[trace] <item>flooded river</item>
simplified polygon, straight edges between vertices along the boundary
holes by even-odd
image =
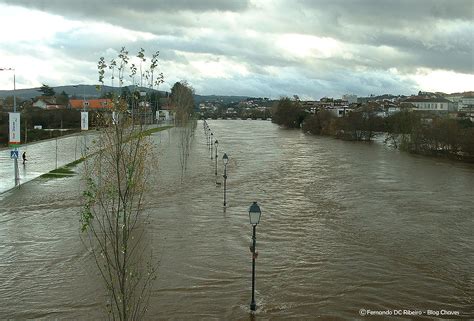
[[[257,228],[256,297],[258,309],[255,319],[288,320],[363,320],[359,310],[410,310],[457,311],[465,317],[474,318],[474,196],[474,166],[401,153],[379,144],[352,143],[285,130],[267,121],[208,121],[219,143],[219,154],[225,151],[229,155],[227,207],[224,211],[222,186],[215,184],[214,168],[200,122],[197,127],[185,178],[181,183],[178,150],[178,129],[153,134],[158,154],[153,164],[152,183],[147,209],[152,214],[148,237],[160,266],[150,305],[149,320],[248,320],[251,294],[251,227],[248,221],[248,208],[254,200],[262,206],[262,218]],[[0,195],[0,319],[103,319],[101,284],[96,269],[79,236],[80,176],[55,180],[36,180]],[[222,180],[222,162],[219,158],[218,180]]]

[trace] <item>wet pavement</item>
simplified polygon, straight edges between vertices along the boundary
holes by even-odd
[[[31,143],[23,145],[19,148],[19,155],[18,164],[20,184],[23,184],[34,179],[59,167],[63,166],[80,158],[90,146],[97,134],[94,130],[73,135]],[[10,153],[11,149],[0,149],[0,194],[15,187],[15,181],[14,160],[10,158]],[[27,160],[25,164],[22,164],[22,155],[25,151]]]

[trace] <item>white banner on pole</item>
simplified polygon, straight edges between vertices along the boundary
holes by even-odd
[[[118,124],[118,113],[114,111],[112,113],[112,118],[113,124]]]
[[[81,130],[88,130],[88,112],[81,112]]]
[[[18,145],[21,143],[20,126],[20,113],[14,112],[10,112],[9,115],[9,143],[13,145]]]

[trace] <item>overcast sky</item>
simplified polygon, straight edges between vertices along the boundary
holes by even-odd
[[[37,87],[44,83],[51,86],[77,84],[98,84],[97,61],[103,55],[108,63],[124,45],[133,57],[143,47],[147,55],[160,50],[159,71],[164,73],[165,81],[159,88],[168,91],[175,81],[186,80],[193,86],[198,94],[244,95],[277,98],[284,95],[298,95],[304,99],[318,99],[324,96],[338,97],[349,92],[361,96],[386,93],[401,94],[413,94],[420,90],[450,92],[474,90],[474,0],[224,0],[0,0],[0,68],[11,67],[16,69],[17,88]],[[12,72],[0,71],[0,89],[12,89]],[[110,75],[106,75],[106,84],[111,85]]]

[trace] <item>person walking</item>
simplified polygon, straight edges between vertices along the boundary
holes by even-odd
[[[23,161],[23,165],[25,165],[26,160],[27,162],[26,156],[26,152],[23,152],[22,157]]]

